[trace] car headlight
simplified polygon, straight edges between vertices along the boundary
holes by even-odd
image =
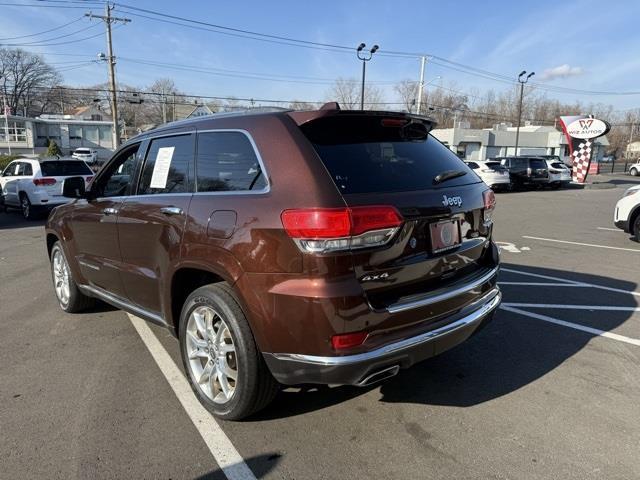
[[[624,194],[623,197],[626,197],[637,193],[640,192],[640,188],[632,187],[628,189],[627,189]]]

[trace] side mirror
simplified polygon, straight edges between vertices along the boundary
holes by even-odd
[[[63,196],[69,198],[86,198],[85,181],[84,177],[70,177],[64,180],[63,189]]]

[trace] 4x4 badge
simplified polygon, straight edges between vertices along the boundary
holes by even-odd
[[[382,280],[387,278],[389,277],[389,273],[387,272],[383,272],[385,273],[377,274],[369,274],[364,276],[360,279],[362,282],[378,280]]]
[[[448,197],[447,195],[443,195],[443,199],[442,203],[445,207],[448,206],[454,206],[461,207],[462,203],[462,199],[460,196]]]

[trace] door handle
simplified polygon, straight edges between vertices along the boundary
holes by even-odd
[[[181,208],[173,206],[168,206],[170,207],[161,207],[160,212],[166,215],[183,215],[184,212]]]
[[[102,212],[105,215],[114,215],[118,213],[118,210],[115,208],[111,207],[107,207],[103,209]]]

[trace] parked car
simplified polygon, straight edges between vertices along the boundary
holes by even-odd
[[[559,188],[563,185],[569,184],[572,180],[572,174],[571,170],[563,162],[558,159],[548,158],[544,158],[547,164],[549,175],[549,183],[552,188]]]
[[[546,161],[542,158],[538,157],[520,156],[515,157],[501,157],[495,158],[509,171],[512,184],[517,187],[538,187],[548,185],[550,180],[548,167]]]
[[[495,191],[501,189],[505,190],[510,188],[511,184],[509,172],[506,167],[502,166],[499,161],[466,161],[467,166],[471,168],[482,180],[486,184]]]
[[[632,235],[637,242],[640,242],[640,185],[636,185],[626,190],[622,198],[616,204],[614,212],[614,222],[615,226]]]
[[[629,171],[630,175],[635,176],[636,176],[640,175],[640,161],[637,162],[633,164],[629,167]]]
[[[345,111],[331,103],[319,110],[230,113],[184,120],[141,134],[122,146],[97,174],[88,191],[81,193],[82,180],[65,184],[76,201],[53,210],[45,227],[56,296],[63,311],[78,312],[97,298],[170,329],[178,338],[185,371],[196,397],[213,414],[226,419],[241,419],[270,403],[281,384],[341,384],[365,386],[393,376],[400,370],[461,343],[488,321],[502,299],[496,283],[499,259],[492,237],[493,192],[447,148],[428,134],[432,122],[406,113]]]
[[[96,164],[98,159],[97,154],[97,150],[89,148],[76,148],[72,154],[72,157],[81,160],[85,161],[88,165],[92,165]]]
[[[93,172],[84,161],[73,159],[48,159],[44,160],[25,158],[13,160],[5,169],[0,177],[0,187],[5,208],[20,208],[25,219],[30,219],[42,212],[61,204],[69,202],[69,198],[63,197],[63,188],[66,178],[82,176],[86,183],[90,182],[93,176]]]

